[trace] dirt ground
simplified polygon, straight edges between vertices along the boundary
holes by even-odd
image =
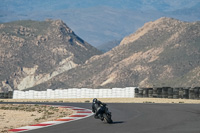
[[[36,124],[47,121],[55,120],[59,118],[65,117],[75,112],[73,111],[68,109],[62,108],[52,107],[48,106],[36,105],[21,105],[3,104],[1,105],[0,103],[0,122],[1,120],[0,129],[0,133],[8,133],[8,130],[11,129],[19,127],[31,125]]]
[[[108,103],[178,103],[195,104],[200,104],[200,100],[186,99],[173,99],[157,98],[97,98],[103,102]],[[71,99],[5,99],[0,99],[0,102],[66,102],[83,103],[90,103],[92,102],[92,98],[73,98]]]

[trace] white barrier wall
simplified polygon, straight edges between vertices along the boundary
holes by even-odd
[[[36,91],[32,90],[26,91],[21,91],[15,90],[13,95],[13,99],[52,99],[71,98],[127,98],[132,97],[133,99],[135,92],[135,88],[137,87],[127,87],[125,88],[121,88],[103,89],[96,89],[82,88],[80,89],[76,88],[72,88],[60,90],[57,90],[47,89],[47,91]]]

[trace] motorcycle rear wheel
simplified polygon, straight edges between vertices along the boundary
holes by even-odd
[[[111,118],[104,113],[103,115],[104,119],[104,121],[108,123],[112,123],[113,122]]]

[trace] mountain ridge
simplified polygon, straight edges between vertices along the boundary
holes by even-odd
[[[58,3],[52,0],[46,1],[39,1],[31,0],[27,1],[21,0],[11,0],[5,1],[5,0],[1,2],[0,22],[7,22],[17,20],[25,20],[29,19],[38,20],[43,20],[47,18],[60,19],[67,23],[70,28],[78,35],[86,41],[95,46],[97,46],[107,42],[111,40],[115,40],[126,36],[135,31],[145,23],[159,18],[163,16],[171,17],[190,22],[200,20],[199,11],[200,7],[199,4],[200,2],[196,0],[176,0],[172,1],[166,0],[161,1],[159,0],[155,0],[151,1],[147,0],[133,0],[135,1],[127,0],[113,0],[105,1],[107,0],[95,1],[88,0],[82,1],[72,1],[60,0]]]
[[[55,20],[37,21],[28,20],[26,21],[18,21],[6,23],[0,25],[0,65],[1,69],[0,71],[1,77],[0,90],[4,91],[16,89],[20,89],[21,90],[32,87],[36,85],[49,80],[54,77],[79,65],[84,63],[89,58],[96,54],[101,54],[101,52],[83,40],[74,33],[63,21],[59,20]]]
[[[198,73],[200,62],[199,63],[200,53],[200,45],[199,47],[200,39],[200,22],[183,22],[175,19],[163,17],[155,21],[147,23],[135,33],[130,35],[126,37],[121,41],[120,45],[114,48],[110,51],[106,53],[101,55],[97,55],[89,59],[86,63],[71,70],[65,73],[60,75],[49,82],[36,87],[33,89],[52,88],[57,88],[60,84],[60,87],[80,87],[103,88],[120,87],[135,86],[144,87],[163,86],[180,87],[195,86],[199,86],[199,77]],[[56,84],[59,82],[59,85]]]

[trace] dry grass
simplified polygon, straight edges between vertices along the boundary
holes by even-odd
[[[42,122],[54,120],[58,118],[65,117],[73,113],[73,111],[68,109],[54,107],[50,106],[40,105],[25,105],[19,104],[21,105],[13,104],[1,104],[0,107],[0,118],[1,122],[0,127],[0,132],[3,133],[7,133],[9,129],[30,125],[37,124]]]

